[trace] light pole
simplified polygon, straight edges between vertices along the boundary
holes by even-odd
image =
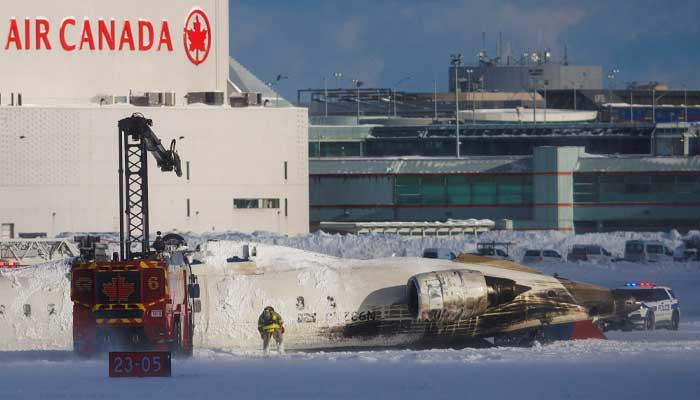
[[[334,74],[333,75],[336,81],[336,88],[338,89],[340,88],[339,83],[340,80],[342,79],[343,75],[341,72],[334,72]]]
[[[533,123],[537,122],[536,114],[537,108],[537,85],[539,81],[542,76],[542,72],[537,70],[530,70],[529,75],[529,81],[533,91],[532,93],[533,107]]]
[[[436,79],[433,79],[434,91],[433,104],[434,102],[434,121],[437,121],[437,86]]]
[[[652,87],[652,102],[653,100],[652,107],[652,112],[653,122],[655,125],[656,121],[656,116],[655,112],[656,106],[656,102],[665,96],[669,92],[666,92],[658,97],[657,98],[655,94],[656,92],[656,87]]]
[[[630,123],[633,123],[634,119],[633,115],[634,111],[634,107],[633,103],[634,99],[633,98],[633,93],[634,89],[632,86],[630,89]]]
[[[360,125],[360,87],[365,83],[357,79],[353,79],[352,82],[356,85],[357,89],[357,125]]]
[[[684,119],[687,124],[688,122],[688,113],[687,94],[687,87],[684,83],[682,86],[684,90]]]
[[[544,123],[548,122],[547,121],[547,90],[548,80],[543,80],[544,101],[544,107],[543,111],[544,115]]]
[[[392,87],[392,91],[393,109],[393,114],[395,118],[397,116],[396,101],[396,87],[397,87],[402,83],[412,78],[410,77],[412,76],[408,76],[401,79],[395,83]]]
[[[475,103],[474,98],[472,95],[472,79],[473,69],[467,69],[466,71],[468,78],[468,83],[467,87],[468,91],[468,95],[467,97],[468,101],[471,101],[472,108],[473,124],[475,123],[475,115],[474,117],[475,112],[474,103]]]
[[[272,81],[271,87],[278,87],[280,81],[288,79],[288,77],[280,74],[278,74],[275,79],[273,83]],[[279,94],[277,89],[275,89],[276,98],[276,102],[275,107],[279,107]]]
[[[323,78],[324,84],[324,108],[325,106],[324,115],[327,120],[328,114],[328,91],[327,82],[327,78],[324,74]],[[327,122],[328,121],[324,122],[327,123]]]
[[[451,54],[451,65],[453,66],[455,73],[454,83],[455,85],[455,105],[456,143],[456,157],[460,159],[460,143],[459,120],[459,85],[458,72],[459,68],[462,64],[462,53],[456,54]]]
[[[610,122],[611,124],[613,122],[612,103],[612,92],[614,88],[614,81],[616,77],[616,76],[620,71],[621,70],[615,68],[611,70],[607,77],[609,81],[609,91],[608,102],[609,106]]]

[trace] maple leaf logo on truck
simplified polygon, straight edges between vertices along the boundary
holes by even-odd
[[[102,292],[109,297],[109,302],[124,302],[128,301],[129,297],[134,293],[134,284],[126,281],[125,277],[117,276],[112,278],[111,282],[103,284]]]
[[[205,12],[199,8],[195,8],[190,13],[186,21],[184,31],[183,38],[185,50],[188,57],[191,62],[196,65],[202,64],[208,57],[211,47],[211,28],[209,20]]]

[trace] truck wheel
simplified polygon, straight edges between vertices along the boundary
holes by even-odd
[[[673,330],[677,330],[679,329],[680,317],[678,312],[676,311],[674,311],[672,315],[671,324],[670,322],[669,329]]]
[[[646,317],[644,326],[645,330],[654,330],[656,326],[655,325],[655,317],[653,312],[649,312]]]
[[[181,325],[179,317],[175,319],[174,324],[173,331],[174,329],[174,335],[172,343],[170,345],[171,352],[178,354],[181,353],[182,346],[181,345],[182,340]]]
[[[193,334],[194,336],[194,330],[193,315],[190,313],[186,326],[187,326],[189,341],[187,345],[187,347],[183,348],[183,354],[188,357],[190,357],[193,355],[194,341]]]

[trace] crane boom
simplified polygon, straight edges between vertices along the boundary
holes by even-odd
[[[153,154],[159,168],[165,172],[174,171],[179,178],[182,174],[181,161],[175,149],[176,142],[173,138],[169,149],[164,148],[161,141],[151,128],[153,124],[152,119],[147,119],[139,113],[135,113],[130,117],[120,120],[118,124],[119,130],[119,180],[120,202],[120,260],[149,259],[151,254],[148,237],[149,233],[148,180],[148,153]],[[137,248],[136,252],[132,248],[135,244]]]

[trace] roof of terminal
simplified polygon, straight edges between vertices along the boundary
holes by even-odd
[[[477,173],[486,175],[491,174],[526,174],[533,171],[533,157],[504,157],[474,157],[458,159],[450,158],[418,157],[390,158],[336,158],[314,159],[310,160],[310,176],[355,175],[397,175],[402,174],[441,175]],[[596,156],[587,154],[579,158],[575,172],[599,172],[603,173],[642,172],[700,172],[700,157],[607,156]]]
[[[489,174],[526,173],[532,170],[532,157],[492,157],[455,159],[451,158],[426,158],[416,157],[414,158],[383,158],[371,159],[367,158],[349,159],[331,159],[311,160],[310,165],[310,175],[383,175],[406,174],[451,174],[480,173]]]
[[[691,171],[695,172],[700,171],[700,157],[686,157],[634,156],[586,156],[579,159],[577,172],[647,172],[652,171],[657,172],[672,171],[676,172],[681,171]]]

